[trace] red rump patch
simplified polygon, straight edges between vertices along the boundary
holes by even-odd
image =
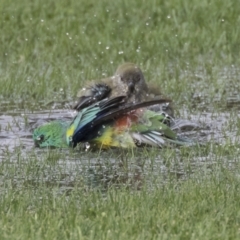
[[[138,120],[141,115],[142,111],[141,109],[136,109],[138,110],[134,110],[127,114],[119,118],[115,121],[115,127],[116,127],[118,131],[122,131],[130,127],[131,127],[132,123],[134,123],[138,122]]]

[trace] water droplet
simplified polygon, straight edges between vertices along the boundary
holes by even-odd
[[[25,40],[26,41],[28,41],[27,37]]]
[[[170,19],[171,17],[172,16],[168,15],[167,18]]]
[[[44,22],[43,18],[42,20],[41,18],[41,22]]]
[[[150,24],[147,22],[146,25],[147,26]]]
[[[136,52],[140,52],[140,48],[142,47],[138,46],[138,49],[137,47]]]
[[[108,46],[107,45],[106,50],[109,50],[111,48]]]
[[[90,145],[87,141],[87,143],[85,143],[85,151],[88,151],[90,149]]]
[[[101,45],[101,42],[99,40],[98,44]]]
[[[68,36],[69,34],[67,31],[66,35]]]
[[[123,51],[119,51],[118,54],[123,54],[124,52]]]

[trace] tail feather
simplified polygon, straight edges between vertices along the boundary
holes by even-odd
[[[184,146],[191,146],[197,144],[190,140],[190,139],[177,136],[176,139],[174,139],[168,138],[161,133],[162,132],[152,131],[148,131],[150,132],[138,133],[134,132],[131,134],[137,145],[147,145],[159,147],[162,147],[170,144]]]
[[[137,146],[147,145],[151,146],[155,146],[158,147],[159,145],[157,141],[153,138],[150,138],[147,134],[143,134],[134,132],[134,133],[131,134],[132,137]]]

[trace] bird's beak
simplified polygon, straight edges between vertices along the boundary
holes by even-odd
[[[133,93],[135,90],[135,84],[131,81],[128,83],[128,87],[129,93]]]

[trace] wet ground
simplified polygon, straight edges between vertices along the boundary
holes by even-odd
[[[183,119],[177,121],[177,125],[186,127],[181,128],[181,133],[201,143],[200,146],[191,148],[163,149],[158,150],[149,148],[134,150],[118,150],[114,149],[100,152],[85,151],[84,149],[43,149],[35,148],[32,138],[32,129],[48,121],[56,119],[71,118],[76,114],[75,112],[60,104],[52,104],[52,109],[43,110],[38,106],[38,111],[21,110],[20,106],[14,106],[7,103],[3,103],[0,110],[0,161],[3,174],[0,181],[0,185],[9,183],[11,187],[20,186],[35,186],[43,183],[52,186],[60,186],[60,190],[70,190],[76,185],[106,188],[113,185],[117,186],[121,185],[133,187],[138,189],[142,186],[143,182],[147,182],[150,188],[153,183],[157,183],[161,185],[172,177],[179,179],[185,179],[190,177],[196,171],[207,171],[211,172],[212,168],[220,161],[225,161],[225,167],[235,170],[236,152],[240,149],[233,149],[234,153],[220,159],[217,152],[218,146],[227,145],[233,145],[239,141],[240,132],[239,127],[239,114],[237,110],[232,110],[219,113],[203,112],[196,115],[189,115],[187,111],[181,110],[180,113]],[[9,172],[8,165],[15,166],[14,172]],[[236,98],[231,106],[235,107],[237,102]],[[61,107],[63,109],[54,109]]]

